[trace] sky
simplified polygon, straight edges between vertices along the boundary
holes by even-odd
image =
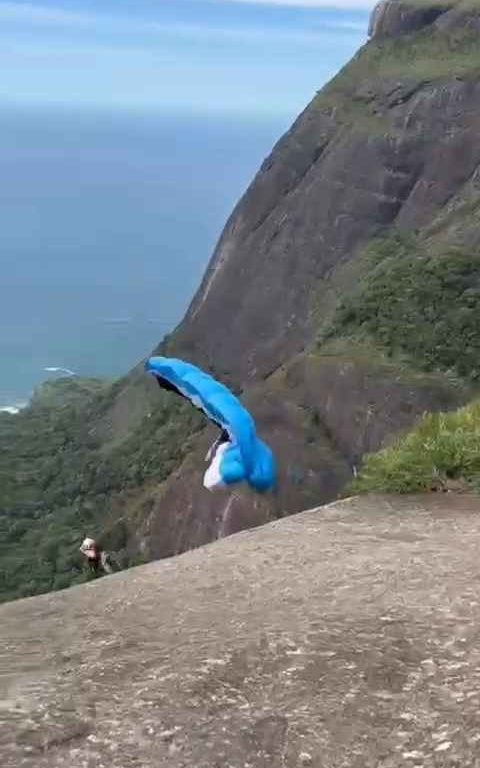
[[[121,375],[180,321],[202,275],[228,215],[276,141],[315,94],[366,40],[370,0],[263,0],[0,0],[0,319],[0,406],[24,400],[52,366],[68,367],[84,375]]]
[[[295,115],[321,86],[345,63],[365,40],[371,0],[196,0],[10,0],[0,1],[0,107],[11,104],[115,109],[238,113],[260,116]]]

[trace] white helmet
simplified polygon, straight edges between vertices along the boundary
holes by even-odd
[[[80,548],[81,551],[84,552],[88,550],[94,549],[96,546],[95,540],[91,538],[87,537],[88,538],[85,538]]]

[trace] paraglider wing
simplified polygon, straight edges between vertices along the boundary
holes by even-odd
[[[227,433],[230,442],[243,468],[244,479],[257,490],[268,490],[275,482],[275,470],[273,457],[269,448],[257,437],[254,422],[250,414],[228,388],[192,364],[173,358],[158,357],[151,357],[145,364],[146,371],[154,375],[162,388],[176,392],[187,399],[223,431]]]

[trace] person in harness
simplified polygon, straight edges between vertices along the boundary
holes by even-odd
[[[85,556],[90,572],[96,575],[113,573],[112,561],[107,552],[100,547],[94,539],[86,536],[80,547],[81,553]]]

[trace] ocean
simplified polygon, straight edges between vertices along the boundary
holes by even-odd
[[[119,111],[3,108],[1,114],[0,169],[2,180],[0,195],[0,409],[14,408],[27,401],[34,387],[47,378],[63,374],[46,368],[66,369],[82,376],[116,377],[123,374],[150,351],[181,318],[196,288],[227,217],[274,143],[288,126],[290,116],[261,119],[222,116],[172,115]]]

